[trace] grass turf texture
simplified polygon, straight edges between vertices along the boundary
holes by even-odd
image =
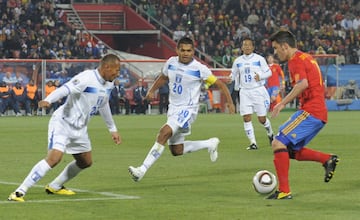
[[[217,163],[210,162],[209,155],[205,150],[174,158],[167,149],[142,180],[137,183],[132,181],[127,171],[129,165],[138,166],[143,160],[154,141],[157,132],[166,119],[165,115],[139,116],[114,116],[123,139],[123,144],[115,146],[100,117],[94,117],[89,126],[89,132],[93,147],[93,166],[65,185],[69,188],[84,190],[71,197],[51,195],[46,194],[43,187],[51,181],[72,158],[66,154],[61,163],[47,174],[35,187],[31,188],[25,198],[25,203],[6,202],[7,197],[25,177],[34,164],[46,155],[48,117],[0,117],[1,144],[0,159],[0,219],[53,219],[175,219],[225,219],[318,219],[359,219],[360,209],[360,186],[358,173],[359,155],[359,112],[330,112],[328,124],[311,143],[309,147],[323,151],[338,154],[341,160],[334,177],[329,184],[323,182],[324,171],[322,166],[316,163],[291,161],[290,180],[294,200],[278,201],[266,200],[264,195],[257,194],[252,187],[252,177],[258,170],[267,169],[275,173],[272,161],[273,157],[264,129],[254,118],[253,122],[260,150],[247,152],[248,141],[244,133],[242,121],[239,115],[213,114],[200,114],[192,129],[192,134],[186,139],[191,140],[205,139],[215,136],[220,137],[219,156]],[[274,130],[291,115],[291,111],[281,112],[279,117],[271,120]],[[137,199],[118,199],[115,194],[140,197]]]

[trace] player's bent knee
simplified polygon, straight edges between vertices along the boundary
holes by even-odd
[[[175,150],[171,150],[171,154],[174,156],[179,156],[183,154],[182,152]]]
[[[92,161],[88,161],[84,162],[77,162],[77,166],[82,169],[84,169],[88,168],[92,166]]]
[[[265,124],[266,120],[266,116],[259,116],[258,119],[259,123],[264,124]]]
[[[61,161],[59,160],[54,160],[50,158],[47,158],[46,161],[51,168],[53,168]]]
[[[178,156],[183,155],[183,147],[180,145],[172,145],[171,147],[170,145],[170,150],[172,155],[174,156]]]

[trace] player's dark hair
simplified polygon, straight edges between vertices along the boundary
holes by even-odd
[[[255,46],[255,42],[254,41],[251,37],[247,36],[248,37],[244,37],[241,42],[241,47],[243,45],[244,41],[251,41],[253,46]]]
[[[287,30],[281,30],[271,35],[270,40],[273,41],[274,41],[280,44],[285,43],[287,43],[290,47],[295,48],[297,47],[297,43],[296,38],[293,33]]]
[[[106,63],[117,63],[115,62],[120,61],[120,59],[117,55],[109,53],[110,54],[106,54],[101,60],[101,64]]]
[[[184,37],[180,39],[177,44],[177,48],[179,49],[181,44],[191,44],[194,49],[194,43],[192,39],[188,37]]]

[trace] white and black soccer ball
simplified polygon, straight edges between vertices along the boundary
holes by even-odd
[[[254,175],[253,180],[253,186],[256,192],[257,192],[261,194],[268,194],[272,192],[276,188],[277,184],[277,180],[275,175],[271,172],[267,170],[260,170]]]

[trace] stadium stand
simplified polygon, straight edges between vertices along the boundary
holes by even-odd
[[[260,1],[246,1],[224,0],[219,1],[203,0],[186,1],[182,0],[138,0],[134,2],[151,16],[171,30],[170,37],[175,34],[188,35],[194,39],[199,50],[212,57],[218,54],[223,57],[228,50],[236,54],[242,37],[249,35],[255,40],[258,53],[262,54],[271,53],[267,37],[279,27],[286,27],[293,31],[299,40],[299,48],[310,53],[323,53],[342,54],[345,59],[345,64],[359,64],[360,48],[360,19],[359,0],[347,1],[292,1],[288,0],[272,2],[268,0]],[[55,1],[25,1],[5,1],[0,5],[1,15],[0,25],[2,28],[0,32],[0,57],[5,58],[38,58],[51,59],[74,58],[100,58],[99,45],[89,39],[84,39],[74,27],[69,27],[59,19],[61,10],[57,10],[55,2],[60,3],[69,3],[65,0]],[[88,3],[97,3],[106,1],[82,1]],[[203,60],[210,62],[204,56]]]
[[[299,39],[299,49],[314,54],[318,52],[329,54],[342,54],[345,58],[345,64],[358,64],[360,53],[359,41],[360,37],[360,19],[359,0],[337,1],[326,0],[320,1],[293,1],[289,0],[277,1],[249,1],[227,0],[218,1],[204,0],[189,1],[181,0],[140,0],[136,1],[146,12],[148,16],[153,16],[173,31],[171,34],[178,34],[180,29],[182,34],[193,38],[201,51],[205,51],[211,58],[217,54],[224,55],[228,49],[235,54],[242,37],[249,35],[255,40],[257,47],[257,52],[264,55],[271,52],[267,37],[277,29],[281,27],[290,29]],[[176,35],[175,40],[180,36]]]
[[[249,35],[255,40],[257,53],[264,55],[271,52],[270,42],[266,39],[277,29],[283,27],[290,29],[299,39],[299,49],[314,54],[341,54],[341,64],[360,64],[360,17],[359,0],[333,1],[329,0],[315,1],[294,1],[288,0],[276,1],[264,0],[258,1],[216,0],[128,0],[123,3],[132,2],[158,21],[154,26],[162,25],[170,30],[169,37],[175,40],[182,36],[186,35],[194,39],[198,50],[207,55],[199,57],[204,61],[212,65],[213,60],[220,61],[229,50],[234,58],[239,52],[239,43],[242,37]],[[0,2],[1,19],[0,24],[0,58],[41,59],[83,59],[100,58],[108,48],[79,31],[75,26],[68,26],[60,18],[62,11],[56,8],[56,4],[70,4],[71,0],[30,0],[9,0]],[[75,0],[78,2],[98,4],[120,2],[117,0]]]

